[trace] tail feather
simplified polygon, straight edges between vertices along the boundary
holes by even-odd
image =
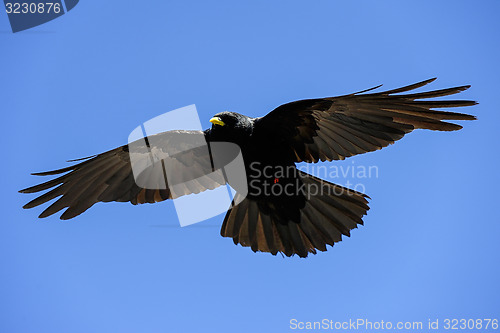
[[[326,244],[331,246],[342,240],[342,235],[350,236],[350,231],[363,223],[362,218],[369,209],[366,195],[320,179],[299,171],[304,185],[313,186],[320,190],[310,197],[307,193],[304,207],[300,208],[300,218],[298,222],[289,219],[290,213],[282,211],[283,207],[278,210],[271,200],[265,200],[247,197],[238,205],[231,208],[226,215],[221,230],[221,236],[233,238],[234,243],[250,248],[255,252],[268,252],[274,255],[280,252],[287,256],[297,255],[301,257],[307,257],[309,253],[316,254],[317,250],[327,251]],[[296,207],[288,207],[292,210]]]

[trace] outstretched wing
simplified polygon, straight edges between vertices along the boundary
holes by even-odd
[[[466,100],[435,100],[429,101],[424,99],[452,95],[468,89],[470,85],[418,93],[405,93],[423,86],[435,80],[434,78],[400,88],[376,93],[365,93],[381,86],[344,96],[294,101],[280,106],[265,116],[255,121],[254,137],[261,138],[278,149],[286,149],[291,160],[297,162],[311,162],[341,160],[351,156],[377,150],[387,146],[402,138],[406,134],[418,128],[445,131],[454,131],[463,127],[447,121],[452,120],[474,120],[476,117],[466,114],[433,110],[433,108],[441,108],[471,106],[477,102]]]
[[[60,197],[40,214],[40,218],[50,216],[67,207],[60,219],[70,219],[82,213],[97,202],[130,202],[134,204],[153,203],[187,194],[197,193],[223,185],[225,181],[221,173],[213,172],[213,164],[207,144],[202,145],[206,133],[199,131],[170,131],[147,137],[148,140],[139,140],[124,146],[84,159],[80,163],[64,168],[52,171],[36,173],[32,175],[44,176],[64,174],[52,180],[21,190],[20,193],[34,193],[50,189],[49,191],[27,203],[23,208],[32,208],[56,198]]]

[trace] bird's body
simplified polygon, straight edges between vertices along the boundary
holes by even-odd
[[[211,120],[213,126],[203,132],[191,131],[173,131],[156,134],[153,148],[139,141],[95,156],[71,167],[38,174],[43,175],[65,174],[57,178],[21,191],[25,194],[52,189],[27,204],[23,208],[31,208],[61,196],[39,216],[45,217],[67,208],[60,218],[65,219],[77,216],[97,202],[129,201],[134,204],[161,201],[187,194],[213,189],[228,182],[236,191],[234,203],[227,213],[222,226],[221,235],[233,238],[234,243],[251,247],[254,252],[258,251],[305,257],[316,250],[325,251],[328,244],[332,246],[359,224],[369,208],[366,195],[320,179],[297,170],[296,163],[338,160],[383,148],[417,128],[446,131],[458,130],[462,127],[447,120],[472,120],[476,118],[466,114],[432,110],[434,108],[470,106],[476,102],[463,100],[421,100],[455,94],[469,88],[464,86],[420,93],[402,94],[430,83],[432,79],[401,88],[378,93],[365,93],[370,90],[344,96],[296,101],[282,105],[263,117],[252,118],[233,112],[218,113]],[[201,137],[209,143],[226,142],[236,144],[240,149],[244,162],[248,192],[245,197],[227,178],[208,174],[214,169],[211,151],[200,149],[183,149]],[[137,176],[132,173],[133,160],[146,161],[152,148],[160,155],[174,156],[162,161],[175,170],[179,184],[167,183],[154,173],[155,166]],[[184,181],[194,179],[195,183],[185,186]]]

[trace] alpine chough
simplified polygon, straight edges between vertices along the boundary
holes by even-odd
[[[469,100],[426,100],[432,98],[456,94],[470,88],[465,86],[422,92],[410,92],[435,80],[435,78],[396,89],[380,92],[370,92],[380,86],[344,96],[300,100],[281,105],[263,117],[253,118],[233,112],[218,113],[210,120],[212,127],[204,131],[169,131],[155,135],[154,140],[136,141],[134,149],[134,159],[146,160],[152,148],[173,157],[160,163],[171,163],[181,179],[173,185],[153,179],[155,174],[145,172],[135,178],[132,171],[130,144],[82,160],[77,164],[57,170],[32,174],[42,176],[63,174],[52,180],[21,190],[21,194],[50,190],[28,203],[22,208],[32,208],[57,198],[39,217],[44,218],[65,209],[60,218],[70,219],[82,213],[97,202],[130,202],[134,204],[153,203],[192,193],[198,193],[228,183],[228,178],[209,173],[215,169],[210,150],[184,147],[202,137],[207,143],[228,142],[239,146],[244,163],[249,191],[245,197],[236,190],[233,203],[225,216],[221,230],[222,237],[231,237],[235,244],[250,247],[254,251],[268,252],[275,255],[279,252],[287,256],[297,255],[303,257],[326,249],[342,239],[342,235],[350,236],[350,231],[363,223],[362,218],[369,209],[366,195],[323,180],[296,169],[296,163],[341,160],[351,156],[381,149],[393,143],[415,129],[446,131],[460,130],[462,126],[448,121],[477,119],[470,114],[433,110],[439,108],[471,106],[477,103]],[[263,191],[271,186],[281,186],[289,191]],[[197,178],[196,182],[183,185],[184,180]],[[191,175],[184,175],[186,169],[195,170]],[[314,187],[314,193],[307,190]]]

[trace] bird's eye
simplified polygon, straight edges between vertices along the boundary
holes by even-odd
[[[212,124],[222,126],[226,125],[225,124],[221,119],[220,117],[214,117],[209,120]]]

